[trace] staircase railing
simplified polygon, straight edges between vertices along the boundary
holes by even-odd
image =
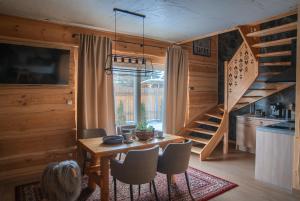
[[[240,27],[239,30],[244,40],[237,51],[229,62],[225,62],[224,69],[224,114],[222,124],[222,129],[220,134],[224,135],[223,140],[223,153],[226,154],[228,153],[229,135],[229,113],[234,107],[245,93],[251,86],[255,81],[258,75],[258,61],[256,58],[256,50],[252,48],[252,42],[247,39],[246,35],[250,30],[246,27]]]
[[[231,111],[240,99],[249,88],[256,79],[258,75],[258,63],[248,44],[244,41],[239,48],[233,57],[229,62],[225,62],[225,89],[228,89],[225,93],[226,97],[225,98],[225,109],[229,112]]]

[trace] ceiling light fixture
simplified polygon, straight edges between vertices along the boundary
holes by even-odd
[[[146,16],[142,14],[137,13],[126,10],[118,9],[119,8],[114,8],[113,10],[115,14],[115,27],[114,54],[110,54],[107,56],[105,70],[107,74],[113,74],[113,72],[123,72],[127,74],[138,76],[148,76],[153,73],[153,67],[152,62],[150,58],[145,58],[145,54],[144,33],[144,20]],[[117,12],[119,12],[131,15],[142,18],[143,25],[142,42],[143,43],[139,45],[142,47],[142,56],[140,57],[123,55],[117,54]],[[127,65],[131,68],[117,67],[124,65],[129,64]]]

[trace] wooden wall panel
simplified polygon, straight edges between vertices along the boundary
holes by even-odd
[[[296,108],[296,112],[295,129],[294,148],[293,169],[293,188],[298,190],[299,192],[300,190],[300,58],[300,30],[300,22],[299,18],[300,14],[300,4],[298,4],[298,15],[297,30],[298,28],[297,37],[297,54],[296,75],[296,104],[295,102]]]
[[[189,114],[188,121],[191,121],[199,115],[205,113],[209,109],[217,104],[218,100],[218,53],[217,55],[218,49],[218,45],[217,36],[213,36],[211,39],[211,57],[206,57],[197,55],[193,55],[193,46],[192,41],[181,45],[188,51],[189,59],[189,96],[188,94],[189,102],[188,110]]]
[[[76,80],[79,39],[78,34],[81,33],[107,36],[114,39],[114,33],[77,27],[58,24],[53,23],[10,16],[0,14],[0,42],[5,42],[37,46],[67,49],[71,49],[70,65],[65,67],[69,69],[69,84],[60,86],[48,85],[0,85],[0,182],[4,181],[32,175],[39,175],[46,165],[51,162],[74,158],[76,151]],[[122,34],[117,34],[117,40],[130,42],[132,43],[117,43],[117,47],[118,53],[126,54],[137,55],[142,53],[141,38]],[[154,63],[163,63],[164,61],[166,47],[170,45],[169,43],[150,39],[145,39],[145,54],[153,59]]]
[[[0,29],[0,41],[4,42],[36,46],[47,47],[61,48],[70,50],[70,58],[68,63],[63,66],[69,70],[69,85],[9,85],[1,84],[0,89],[0,181],[9,180],[13,178],[18,179],[18,175],[22,177],[42,170],[46,164],[51,162],[74,158],[74,151],[76,144],[76,84],[77,54],[78,48],[73,43],[55,43],[46,39],[49,36],[45,35],[42,41],[36,34],[34,27],[24,28],[28,25],[24,19],[21,23],[25,26],[18,26],[18,29]],[[0,16],[0,26],[14,22],[13,18],[9,18]],[[30,37],[22,34],[27,31],[32,31]],[[13,35],[16,31],[21,35]],[[34,37],[38,37],[35,42]]]
[[[41,21],[9,16],[0,14],[0,35],[5,36],[19,38],[26,38],[29,40],[36,40],[57,43],[69,44],[78,45],[79,39],[78,37],[74,37],[74,34],[82,33],[106,36],[110,37],[114,40],[114,33],[110,32],[96,30],[83,28],[79,27],[56,24],[45,21]],[[132,43],[127,43],[117,42],[117,50],[123,52],[128,52],[138,54],[142,53],[142,48],[140,44],[142,43],[142,39],[140,37],[127,35],[123,34],[117,34],[117,41],[126,41]],[[145,38],[145,54],[153,55],[161,57],[164,57],[166,48],[171,43],[150,39]]]

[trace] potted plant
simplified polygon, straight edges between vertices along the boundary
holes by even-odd
[[[143,121],[144,122],[141,122],[137,125],[135,133],[137,138],[140,140],[144,140],[144,141],[149,139],[154,138],[154,129],[153,127],[148,125],[147,122]]]

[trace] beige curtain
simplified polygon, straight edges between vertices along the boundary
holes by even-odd
[[[105,70],[107,55],[111,54],[112,50],[112,42],[110,38],[87,35],[80,35],[79,63],[78,78],[78,127],[80,132],[84,128],[104,128],[108,134],[115,134],[115,118],[114,107],[113,84],[112,75],[106,75]]]
[[[165,92],[165,101],[164,108],[165,106],[164,121],[164,132],[171,134],[177,134],[185,125],[186,116],[187,108],[187,94],[188,72],[188,61],[187,52],[179,46],[168,47],[167,54],[166,69]]]

